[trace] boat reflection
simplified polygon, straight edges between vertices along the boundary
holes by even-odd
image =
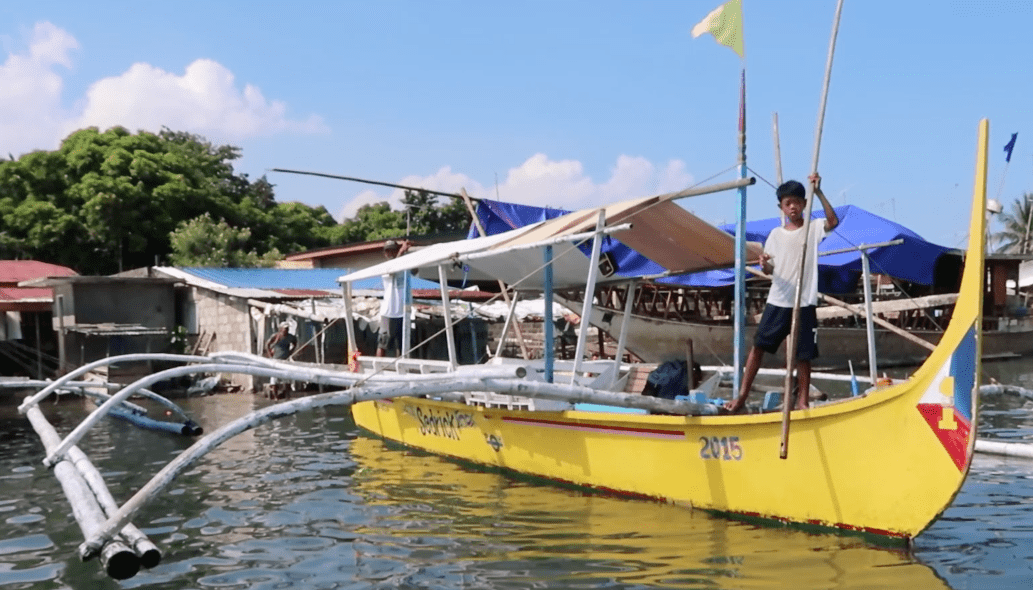
[[[404,449],[363,435],[353,440],[349,451],[357,465],[352,488],[369,509],[368,528],[357,532],[375,544],[391,545],[392,551],[412,552],[408,558],[446,554],[464,561],[472,578],[506,575],[525,577],[528,583],[564,582],[581,587],[609,586],[746,588],[754,587],[821,588],[950,588],[946,582],[907,551],[874,546],[862,539],[731,521],[676,506],[604,495],[514,478],[471,468],[439,457]]]

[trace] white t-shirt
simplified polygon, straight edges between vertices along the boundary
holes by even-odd
[[[795,304],[796,287],[799,279],[804,232],[802,227],[796,230],[789,230],[784,227],[776,227],[769,235],[765,243],[764,251],[770,256],[774,269],[772,273],[772,282],[767,301],[771,305],[787,308],[793,308]],[[818,245],[827,235],[825,229],[826,219],[812,219],[809,228],[811,236],[808,245],[805,274],[800,306],[813,306],[817,304],[817,259]]]
[[[386,274],[382,275],[382,280],[384,292],[380,310],[381,317],[394,318],[401,318],[404,314],[404,271],[392,274]]]

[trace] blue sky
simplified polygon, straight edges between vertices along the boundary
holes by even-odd
[[[163,125],[244,148],[237,170],[275,183],[277,199],[324,206],[339,219],[367,201],[397,200],[397,192],[346,182],[268,172],[270,168],[292,168],[400,183],[537,205],[574,208],[679,189],[709,178],[731,180],[736,162],[739,57],[707,36],[692,40],[689,30],[720,1],[571,1],[193,2],[114,2],[7,2],[0,6],[0,151],[18,156],[34,149],[55,149],[68,133],[83,126],[157,130]],[[972,190],[976,127],[982,116],[991,120],[989,193],[1008,205],[1033,187],[1033,4],[1022,0],[915,2],[845,0],[818,167],[833,205],[854,204],[913,228],[927,239],[948,246],[963,245]],[[747,75],[748,162],[760,177],[775,182],[771,114],[778,112],[784,177],[806,178],[813,158],[814,131],[835,4],[834,0],[743,0]],[[684,206],[715,224],[731,220],[736,210],[733,192],[681,201]],[[776,216],[773,189],[762,181],[749,192],[748,218]],[[1007,170],[1002,149],[1014,131],[1020,135]]]

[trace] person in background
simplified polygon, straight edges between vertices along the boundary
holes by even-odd
[[[290,324],[287,322],[280,322],[278,331],[268,338],[265,344],[265,351],[267,357],[279,360],[288,360],[297,345],[297,340],[295,336],[290,333]],[[286,392],[287,384],[274,377],[270,379],[271,390],[270,395],[275,399],[280,399]]]
[[[405,298],[404,286],[405,282],[404,272],[399,272],[382,275],[383,288],[384,292],[380,310],[380,324],[376,355],[383,358],[390,350],[391,356],[400,356],[401,352],[403,321]],[[394,240],[389,240],[385,243],[383,252],[386,259],[393,259],[406,253],[411,246],[411,242],[405,240],[400,243]]]
[[[775,227],[767,238],[761,260],[764,271],[771,274],[772,280],[765,308],[755,334],[754,344],[748,355],[738,397],[723,406],[730,413],[738,413],[744,409],[752,385],[766,352],[774,354],[790,332],[800,274],[805,235],[803,215],[806,209],[806,189],[799,181],[791,180],[782,184],[776,191],[780,209],[786,217],[785,227]],[[810,177],[813,193],[821,200],[826,220],[814,219],[810,225],[800,303],[796,364],[799,391],[795,409],[809,408],[811,361],[818,356],[816,307],[817,299],[818,244],[839,224],[838,216],[820,188],[821,177],[815,173]]]

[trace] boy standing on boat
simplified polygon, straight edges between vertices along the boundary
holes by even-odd
[[[380,311],[380,324],[376,356],[381,357],[385,356],[386,351],[390,350],[393,356],[400,356],[401,352],[403,321],[405,296],[404,289],[404,272],[382,275],[384,293]],[[401,243],[394,240],[388,240],[384,247],[384,255],[388,260],[403,255],[412,244],[406,240]]]
[[[786,218],[785,227],[775,227],[767,238],[761,260],[764,271],[771,274],[771,285],[765,308],[746,362],[740,390],[736,399],[725,404],[725,409],[732,414],[742,411],[765,353],[776,353],[783,340],[790,334],[797,289],[800,284],[801,258],[804,246],[803,215],[806,209],[806,189],[801,183],[791,180],[782,184],[776,191],[780,209]],[[811,361],[818,356],[816,307],[817,303],[817,257],[818,245],[839,223],[838,217],[820,187],[820,176],[814,173],[810,178],[814,194],[820,199],[825,213],[825,220],[811,220],[807,242],[806,265],[800,300],[797,351],[798,394],[795,409],[808,408]]]

